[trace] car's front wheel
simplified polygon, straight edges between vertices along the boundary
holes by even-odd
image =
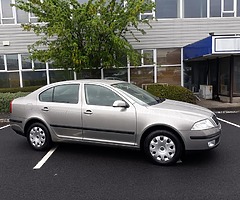
[[[166,130],[156,130],[149,134],[146,138],[144,142],[144,151],[148,158],[156,164],[163,165],[171,165],[175,163],[179,160],[183,150],[181,142],[178,137],[171,132]]]
[[[32,148],[33,148],[40,151],[49,149],[51,145],[51,138],[48,130],[43,124],[39,123],[34,123],[28,128],[27,135],[27,139]]]

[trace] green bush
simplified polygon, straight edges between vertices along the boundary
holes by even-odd
[[[150,84],[145,86],[145,89],[152,94],[158,97],[163,98],[174,100],[175,100],[186,102],[196,104],[196,98],[193,93],[189,90],[185,88],[180,86],[170,85],[152,84]]]
[[[28,86],[30,87],[16,88],[0,88],[0,93],[10,93],[25,92],[32,92],[41,87],[42,86]]]
[[[0,113],[8,113],[10,108],[9,109],[10,103],[13,99],[20,97],[25,96],[30,93],[28,92],[19,92],[15,93],[0,93]]]

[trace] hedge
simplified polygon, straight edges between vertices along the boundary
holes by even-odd
[[[20,97],[25,96],[30,93],[28,92],[21,92],[11,93],[7,92],[9,93],[0,93],[0,113],[8,113],[10,108],[9,105],[10,107],[10,102],[14,99]]]
[[[193,93],[189,90],[185,88],[180,86],[170,85],[152,84],[148,84],[150,85],[145,85],[145,89],[152,94],[158,97],[163,98],[180,101],[196,104],[196,98]]]
[[[0,93],[11,93],[26,92],[32,92],[36,90],[41,87],[43,86],[28,86],[30,87],[16,88],[0,88]]]

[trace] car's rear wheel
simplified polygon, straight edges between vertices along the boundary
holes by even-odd
[[[40,151],[46,150],[50,148],[52,142],[51,139],[48,129],[42,124],[40,123],[34,123],[28,128],[27,135],[27,139],[32,148],[33,148]]]
[[[175,163],[179,160],[183,150],[181,142],[178,137],[171,132],[166,130],[156,130],[149,134],[146,138],[144,142],[144,151],[148,158],[156,164],[161,165],[171,165]]]

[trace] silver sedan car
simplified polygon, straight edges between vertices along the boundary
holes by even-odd
[[[132,84],[123,81],[115,80],[74,80],[60,82],[47,85],[31,93],[25,97],[17,98],[11,102],[11,127],[17,133],[26,137],[30,145],[36,150],[45,150],[50,148],[53,142],[72,142],[91,143],[134,148],[141,149],[150,160],[159,165],[169,165],[178,161],[185,151],[194,150],[205,150],[212,149],[220,144],[221,126],[214,113],[207,109],[196,105],[165,99],[160,99],[148,93],[144,90]]]

